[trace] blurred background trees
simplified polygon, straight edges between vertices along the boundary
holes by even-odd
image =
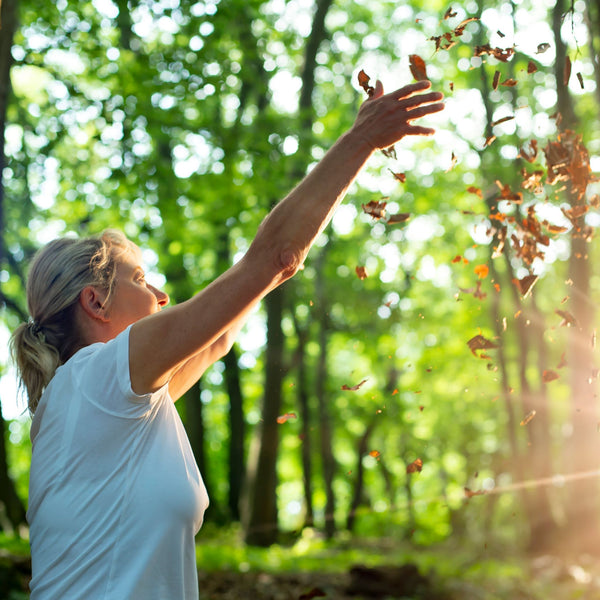
[[[595,271],[599,154],[598,97],[598,7],[590,2],[461,2],[374,2],[215,0],[2,0],[0,27],[0,106],[2,185],[0,189],[2,339],[26,314],[24,287],[28,260],[41,244],[59,235],[86,235],[117,226],[141,246],[153,278],[177,303],[203,287],[243,254],[261,220],[351,123],[365,95],[356,77],[361,69],[390,90],[413,81],[408,56],[420,55],[434,88],[445,91],[447,110],[427,120],[438,129],[434,139],[403,140],[392,153],[376,154],[308,258],[303,272],[265,299],[231,351],[177,404],[212,498],[207,518],[220,525],[240,521],[248,544],[268,545],[309,525],[332,537],[340,530],[399,536],[424,545],[457,536],[533,549],[598,552],[599,425],[597,391],[596,306],[600,284]],[[22,531],[27,500],[28,420],[17,398],[7,353],[2,354],[2,443],[0,447],[0,526],[7,531]],[[387,214],[410,213],[410,220],[394,225],[366,214],[362,206],[385,201]]]

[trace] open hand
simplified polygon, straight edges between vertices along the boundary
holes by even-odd
[[[444,104],[440,102],[443,98],[443,94],[439,92],[419,93],[428,89],[432,84],[428,81],[421,81],[408,85],[388,94],[384,94],[382,83],[378,79],[373,95],[363,103],[352,128],[354,132],[359,134],[373,149],[387,148],[407,135],[432,135],[435,130],[431,128],[416,125],[412,125],[412,121],[443,110]]]

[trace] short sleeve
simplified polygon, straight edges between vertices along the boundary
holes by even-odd
[[[153,404],[168,395],[168,383],[156,392],[139,395],[132,390],[129,365],[129,337],[131,325],[113,339],[105,343],[96,343],[82,349],[72,358],[75,377],[77,386],[88,400],[106,412],[125,417],[136,417],[143,416]]]

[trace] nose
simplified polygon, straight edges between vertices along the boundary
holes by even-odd
[[[152,292],[155,296],[158,304],[161,309],[168,304],[170,299],[167,293],[153,286],[149,285],[148,287],[150,288]]]

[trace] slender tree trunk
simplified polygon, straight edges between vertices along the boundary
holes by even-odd
[[[228,505],[230,514],[233,520],[240,521],[240,502],[245,476],[245,453],[244,449],[245,429],[245,424],[243,406],[243,400],[240,381],[240,372],[237,353],[235,345],[224,358],[226,386],[229,398],[229,415],[230,437],[228,459],[229,472],[228,477],[229,482]]]
[[[17,26],[17,10],[18,2],[14,0],[4,0],[0,6],[0,270],[4,267],[5,260],[4,221],[4,191],[2,175],[6,163],[5,152],[5,135],[7,108],[10,95],[10,71],[12,63],[11,47]],[[13,482],[9,475],[6,448],[6,426],[2,415],[0,402],[0,502],[4,505],[7,516],[12,525],[16,529],[25,522],[25,510],[23,504],[18,496]]]
[[[250,464],[247,475],[249,480],[249,502],[248,519],[245,529],[245,539],[248,544],[260,546],[269,546],[277,541],[278,531],[277,488],[277,456],[279,440],[279,426],[276,420],[281,411],[282,401],[282,386],[284,375],[283,359],[284,349],[284,335],[281,324],[283,313],[285,284],[271,292],[264,300],[267,313],[267,344],[265,356],[265,386],[263,398],[262,419],[258,437],[258,448],[250,457]]]
[[[329,411],[329,395],[327,389],[327,351],[329,331],[329,321],[327,309],[328,305],[324,285],[323,265],[325,261],[328,246],[325,245],[318,256],[316,267],[317,273],[315,288],[315,293],[319,326],[318,341],[320,350],[316,373],[316,393],[318,404],[320,435],[320,446],[326,499],[324,528],[326,537],[331,539],[335,532],[335,496],[333,488],[333,481],[336,468],[336,464],[333,452],[332,429]]]
[[[304,527],[314,527],[314,513],[312,497],[312,461],[311,457],[312,451],[311,429],[312,417],[310,409],[306,363],[306,343],[308,339],[308,327],[304,328],[299,324],[297,319],[294,315],[295,332],[298,344],[295,363],[297,371],[297,380],[296,387],[301,427],[301,437],[302,441],[301,450],[305,512],[304,521]]]
[[[360,506],[364,503],[364,474],[363,457],[368,453],[368,442],[376,423],[375,419],[372,419],[359,439],[357,455],[357,461],[354,490],[350,508],[347,518],[346,527],[348,531],[353,531],[356,517],[356,512]]]

